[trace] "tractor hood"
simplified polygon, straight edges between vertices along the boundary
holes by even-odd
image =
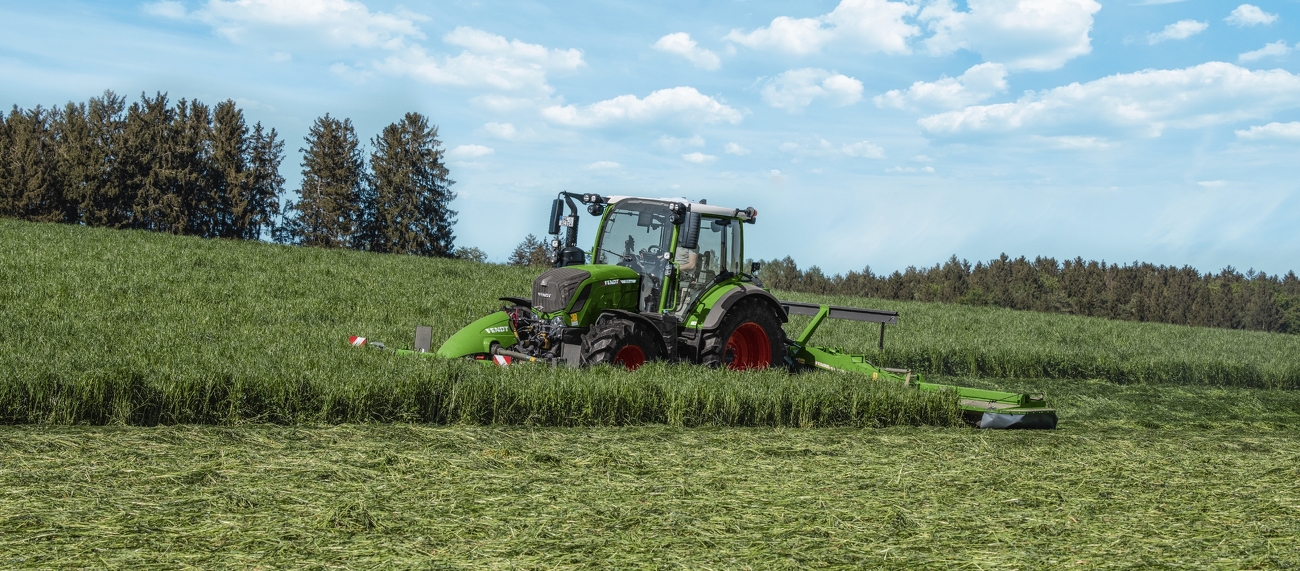
[[[538,276],[534,281],[531,299],[534,311],[540,315],[565,314],[589,314],[592,310],[601,311],[607,309],[626,309],[635,311],[640,284],[640,276],[630,268],[616,265],[594,264],[585,264],[552,269]]]

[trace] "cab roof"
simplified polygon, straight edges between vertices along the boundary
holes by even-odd
[[[678,197],[670,197],[660,198],[614,195],[605,197],[607,204],[615,204],[623,200],[632,199],[670,203],[686,204],[689,212],[734,218],[744,221],[756,220],[757,210],[750,207],[743,209],[739,209],[701,203]]]

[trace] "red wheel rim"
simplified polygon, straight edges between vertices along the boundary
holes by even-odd
[[[634,345],[628,345],[619,350],[613,362],[617,365],[622,365],[629,370],[635,370],[646,362],[646,357],[641,348]]]
[[[724,361],[727,367],[734,370],[757,369],[767,368],[771,362],[771,349],[768,336],[761,326],[753,322],[746,322],[737,328],[728,339],[724,351]]]

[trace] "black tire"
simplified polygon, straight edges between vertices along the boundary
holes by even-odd
[[[719,326],[711,332],[705,334],[700,354],[700,364],[714,368],[749,369],[775,367],[786,367],[786,336],[779,317],[771,306],[760,299],[751,297],[738,302],[727,310]],[[728,344],[736,337],[738,341],[751,341],[746,345],[751,346],[761,341],[754,334],[760,329],[766,338],[768,351],[766,360],[762,358],[761,349],[749,359],[737,363],[735,351],[728,351]]]
[[[649,330],[643,325],[629,319],[612,317],[601,317],[582,338],[580,359],[582,364],[591,366],[603,364],[608,364],[634,370],[646,362],[660,358],[659,342],[656,333]]]

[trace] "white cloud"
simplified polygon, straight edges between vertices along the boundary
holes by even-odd
[[[243,42],[255,37],[258,41],[273,41],[286,37],[286,30],[295,32],[289,39],[300,41],[305,39],[322,40],[333,47],[346,48],[399,47],[406,38],[425,38],[415,22],[427,20],[426,16],[400,10],[398,14],[370,11],[363,3],[347,0],[209,0],[194,12],[187,12],[180,2],[163,1],[145,5],[145,10],[151,14],[173,18],[198,20],[213,27],[222,35],[235,42]]]
[[[908,3],[883,0],[843,0],[832,12],[813,18],[795,18],[780,16],[774,19],[769,26],[746,32],[734,29],[723,39],[755,49],[769,49],[793,54],[804,55],[819,52],[828,42],[839,41],[850,43],[865,52],[909,53],[907,39],[920,33],[917,27],[904,22],[902,18],[916,14],[917,6]]]
[[[734,142],[728,142],[724,147],[724,153],[740,156],[748,155],[752,152],[748,149]]]
[[[1258,125],[1242,130],[1236,130],[1235,133],[1239,138],[1249,140],[1265,140],[1272,139],[1295,140],[1300,140],[1300,122],[1293,122],[1285,123],[1274,122],[1264,125]]]
[[[884,158],[884,149],[878,145],[865,141],[845,145],[841,148],[841,152],[847,156],[876,159]]]
[[[688,146],[693,147],[702,147],[707,143],[700,135],[695,135],[689,138],[678,138],[665,135],[659,138],[656,142],[658,146],[670,152],[674,152]]]
[[[1259,7],[1249,4],[1243,4],[1235,8],[1225,20],[1229,24],[1240,27],[1246,27],[1264,24],[1265,25],[1271,24],[1278,19],[1278,15],[1265,12]]]
[[[1038,92],[1030,92],[1015,102],[971,107],[924,117],[918,121],[923,129],[935,135],[1026,131],[1065,135],[1078,135],[1090,132],[1133,132],[1146,136],[1159,136],[1165,128],[1193,128],[1266,116],[1281,110],[1300,108],[1300,77],[1283,70],[1253,71],[1225,62],[1209,62],[1184,69],[1152,70],[1113,75],[1085,83],[1077,83]]]
[[[1238,56],[1238,62],[1247,62],[1256,61],[1268,57],[1274,57],[1288,55],[1292,50],[1284,40],[1280,40],[1275,42],[1267,44],[1261,49],[1243,53]]]
[[[935,169],[931,166],[919,167],[909,167],[895,166],[885,170],[886,173],[934,173]]]
[[[816,68],[806,68],[787,71],[769,80],[761,91],[761,95],[764,101],[773,107],[785,109],[790,112],[796,112],[809,105],[815,99],[823,98],[836,106],[850,105],[860,100],[863,86],[859,80],[839,74]]]
[[[683,154],[682,159],[695,164],[707,164],[716,161],[718,157],[716,156],[704,154],[700,152],[693,152],[691,153]]]
[[[485,146],[474,144],[460,145],[448,151],[447,156],[452,159],[458,159],[465,160],[478,158],[489,155],[494,154],[494,149]]]
[[[1040,71],[1058,69],[1071,59],[1091,53],[1090,33],[1094,15],[1102,6],[1094,0],[968,0],[968,12],[957,11],[953,0],[930,0],[917,16],[934,34],[923,42],[932,55],[944,55],[962,48],[980,54],[986,61],[1000,63],[1012,71],[1027,70]]]
[[[692,87],[676,87],[656,91],[641,99],[633,95],[623,95],[580,108],[573,105],[547,107],[541,110],[543,117],[552,122],[575,127],[595,127],[624,122],[647,122],[665,119],[711,123],[726,122],[737,125],[743,118],[742,113],[711,97],[702,94]]]
[[[1148,34],[1147,39],[1149,44],[1153,45],[1168,40],[1178,40],[1185,39],[1202,32],[1208,28],[1208,23],[1189,19],[1187,20],[1181,20],[1165,27],[1161,32]]]
[[[549,72],[573,71],[585,65],[581,51],[574,49],[552,49],[518,40],[507,40],[501,36],[468,27],[458,27],[443,37],[444,42],[464,48],[461,54],[451,57],[431,55],[420,44],[403,47],[376,67],[382,70],[397,75],[407,75],[433,84],[488,87],[506,91],[522,91],[540,95],[550,94],[552,90],[546,81]]]
[[[620,163],[612,161],[597,161],[586,166],[590,170],[605,170],[618,169],[622,167]]]
[[[687,33],[679,32],[666,35],[660,38],[653,46],[657,50],[682,56],[692,63],[696,67],[710,71],[718,69],[721,63],[719,57],[713,52],[707,49],[699,48],[697,44]]]
[[[446,43],[463,49],[456,57],[434,54],[415,41],[426,38],[417,24],[430,18],[400,8],[393,13],[373,12],[363,3],[350,0],[210,0],[190,13],[178,2],[166,0],[144,5],[145,12],[170,18],[199,21],[211,26],[220,34],[237,43],[257,42],[270,45],[288,45],[296,49],[316,49],[321,45],[354,53],[357,48],[378,49],[390,52],[389,56],[373,65],[373,69],[395,75],[405,75],[434,84],[492,88],[500,90],[529,92],[533,97],[548,95],[552,91],[545,81],[548,73],[574,70],[585,65],[581,50],[550,49],[463,26],[456,28],[441,39]],[[337,62],[330,70],[354,81],[367,81],[371,67]]]
[[[1005,92],[1007,88],[1005,65],[994,63],[983,63],[972,67],[957,78],[944,77],[934,82],[915,82],[907,91],[893,90],[872,99],[878,107],[891,107],[900,109],[919,108],[928,108],[951,109],[979,103],[998,93]]]
[[[515,140],[519,135],[519,131],[512,123],[503,123],[489,122],[484,125],[484,129],[494,136],[504,140]]]
[[[1196,183],[1200,186],[1208,188],[1216,188],[1226,186],[1227,181],[1221,180],[1208,180],[1206,181],[1199,181]]]

